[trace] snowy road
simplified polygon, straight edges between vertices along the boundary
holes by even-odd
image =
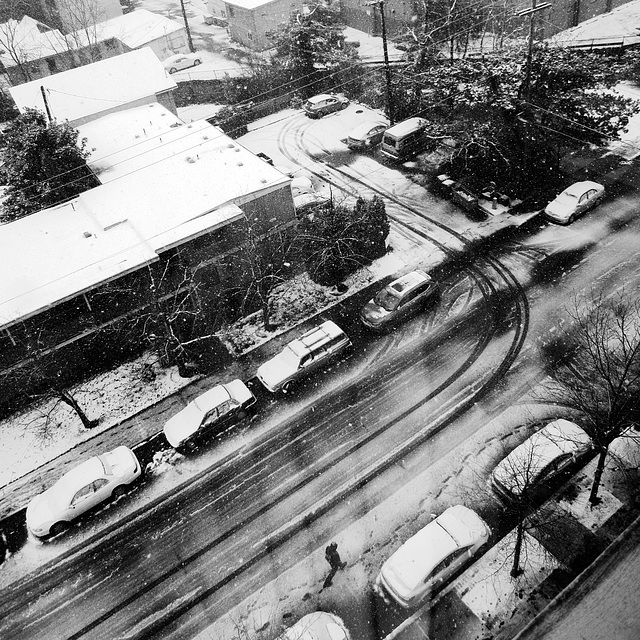
[[[89,548],[70,549],[63,560],[3,589],[0,637],[48,638],[193,637],[227,638],[215,625],[232,610],[239,622],[252,606],[271,607],[280,615],[303,605],[283,592],[277,601],[263,603],[256,594],[298,565],[338,532],[362,520],[386,499],[400,494],[413,477],[444,460],[453,471],[456,450],[474,437],[493,416],[514,403],[543,375],[536,347],[555,332],[572,292],[587,291],[595,282],[612,292],[623,286],[637,290],[640,276],[637,254],[636,198],[605,205],[567,229],[542,224],[528,235],[523,233],[494,255],[479,256],[444,276],[441,305],[386,336],[374,337],[360,330],[354,317],[340,319],[356,346],[352,356],[313,380],[291,399],[275,401],[261,394],[262,409],[249,429],[260,435],[165,501],[161,501]],[[263,126],[246,145],[282,161],[296,162],[334,186],[342,178],[349,189],[363,188],[364,176],[378,189],[393,194],[398,225],[412,225],[425,239],[425,253],[453,249],[468,219],[405,178],[402,173],[367,156],[344,158],[342,174],[335,171],[342,132],[361,116],[355,104],[335,117],[311,123],[294,112],[282,115],[286,137],[279,136],[283,125]],[[405,498],[395,499],[395,525],[371,525],[366,537],[350,550],[355,562],[375,546],[374,560],[356,563],[359,579],[346,598],[334,597],[331,606],[350,621],[356,638],[373,638],[368,607],[368,587],[401,520],[413,520]],[[452,479],[450,486],[426,485],[411,500],[460,502],[461,498]],[[500,437],[492,438],[492,456],[498,454]],[[480,479],[486,478],[486,467],[473,469]],[[344,175],[358,171],[357,181]]]

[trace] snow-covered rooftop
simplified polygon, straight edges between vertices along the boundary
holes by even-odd
[[[162,64],[150,47],[140,49],[10,88],[9,90],[21,113],[28,108],[35,108],[45,112],[45,108],[41,87],[45,87],[49,106],[54,118],[73,122],[141,100],[176,87],[175,81],[169,77]]]
[[[204,120],[184,124],[158,103],[114,113],[79,127],[80,137],[86,137],[91,154],[88,163],[105,186],[117,182],[112,191],[120,191],[127,200],[143,197],[143,202],[156,203],[160,209],[175,195],[175,207],[181,207],[185,202],[191,207],[196,201],[200,207],[205,207],[213,199],[217,205],[227,202],[241,203],[254,199],[258,193],[267,193],[289,183],[291,179]],[[100,190],[100,199],[109,198],[109,193],[103,186]]]
[[[185,238],[194,237],[243,215],[238,206],[228,205],[198,216],[194,210],[188,218],[177,216],[169,222],[166,215],[155,217],[151,211],[122,206],[111,216],[95,204],[96,200],[85,195],[100,191],[100,187],[81,195],[75,200],[4,225],[0,226],[0,248],[5,266],[0,281],[0,328],[9,326],[17,320],[26,318],[108,281],[124,275],[158,259],[156,248],[157,241],[166,233]]]
[[[144,154],[148,151],[149,142],[160,146],[163,142],[162,135],[176,127],[183,126],[183,121],[157,102],[146,105],[106,115],[76,127],[79,133],[79,139],[86,138],[90,155],[88,163],[98,178],[103,184],[122,176],[127,171],[120,166],[126,159],[131,163],[138,155],[142,164],[149,161]]]
[[[27,62],[54,55],[67,50],[66,38],[56,29],[52,29],[26,15],[19,21],[11,19],[4,23],[0,24],[0,41],[11,47],[12,51],[7,51],[5,46],[0,46],[0,61],[7,67],[14,67],[17,63],[14,57],[18,57],[21,63]]]
[[[96,37],[101,40],[115,38],[132,49],[136,49],[167,35],[185,29],[184,24],[161,15],[153,13],[145,9],[136,9],[136,10],[97,24],[94,29],[95,33],[90,34],[93,41]],[[86,34],[81,30],[74,34],[74,41],[86,41]]]
[[[101,178],[108,176],[106,184],[85,192],[70,203],[40,212],[0,227],[0,251],[5,267],[0,274],[0,328],[122,275],[156,259],[159,252],[241,218],[244,214],[238,206],[287,185],[291,180],[204,120],[172,127],[176,119],[159,104],[108,115],[96,122],[92,136],[93,156],[102,169]],[[127,144],[146,125],[155,135],[142,135],[138,144]]]
[[[633,0],[604,14],[596,16],[573,27],[560,32],[547,40],[551,45],[575,48],[584,48],[612,46],[628,46],[640,43],[640,0]]]
[[[252,10],[257,8],[271,3],[277,0],[224,0],[225,4],[227,4],[249,10]]]

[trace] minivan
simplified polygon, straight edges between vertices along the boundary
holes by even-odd
[[[384,155],[396,161],[404,161],[413,157],[425,149],[428,139],[425,133],[428,125],[428,121],[419,117],[414,117],[403,121],[387,129],[382,139],[381,150]]]

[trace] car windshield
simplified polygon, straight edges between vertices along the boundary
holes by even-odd
[[[572,193],[563,192],[557,197],[557,201],[559,202],[566,203],[571,203],[571,204],[575,203],[577,199],[577,195]]]
[[[398,306],[400,300],[396,293],[389,288],[385,288],[380,291],[376,296],[374,300],[375,303],[380,306],[387,311],[394,311]]]

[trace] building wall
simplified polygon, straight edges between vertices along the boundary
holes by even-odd
[[[249,262],[248,239],[271,260],[284,262],[295,219],[290,187],[287,183],[280,189],[242,205],[246,218],[189,241],[160,255],[159,261],[53,307],[0,332],[0,412],[42,384],[42,374],[55,375],[62,385],[76,382],[86,376],[111,367],[151,346],[149,334],[162,334],[163,327],[157,323],[160,308],[170,316],[177,306],[175,301],[182,296],[188,308],[199,313],[181,315],[172,327],[183,340],[209,334],[213,328],[258,309],[257,302],[245,296],[253,277]]]
[[[226,6],[224,0],[207,0],[206,5],[208,12],[212,15],[218,17],[225,18],[227,17]]]
[[[286,24],[289,20],[291,15],[302,12],[303,8],[302,0],[273,0],[275,1],[252,10],[242,8],[225,2],[230,37],[249,48],[259,51],[273,47],[272,41],[265,36],[267,32],[276,30],[282,24]]]
[[[172,55],[180,53],[189,53],[189,49],[185,29],[182,29],[173,33],[165,35],[151,42],[146,43],[143,45],[152,49],[156,55],[161,61]]]
[[[65,51],[53,56],[31,61],[21,67],[16,66],[6,67],[6,74],[12,87],[29,81],[42,78],[101,60],[128,52],[131,50],[116,39],[103,41],[92,47],[92,52],[88,48],[72,51]]]

